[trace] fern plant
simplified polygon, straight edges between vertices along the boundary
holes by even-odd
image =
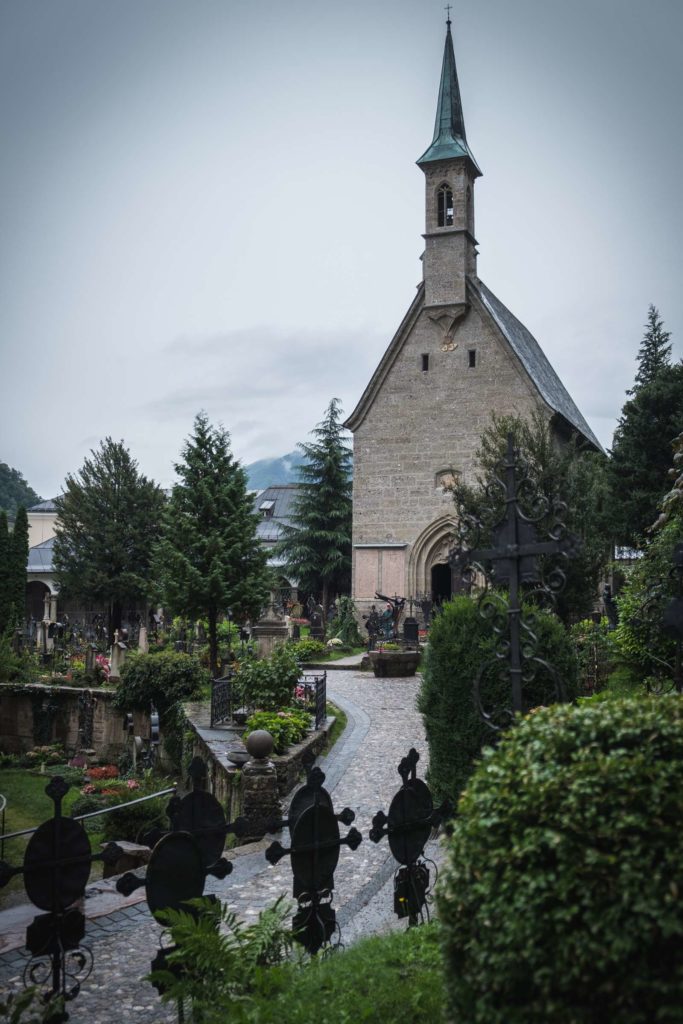
[[[197,1024],[201,1024],[219,1005],[227,1013],[229,1005],[248,1000],[251,995],[259,992],[269,968],[286,960],[291,955],[293,939],[288,920],[292,906],[282,897],[260,913],[256,923],[244,924],[226,905],[206,897],[188,901],[189,911],[168,910],[157,914],[158,920],[170,930],[176,948],[167,957],[168,968],[151,972],[147,979],[158,988],[164,1001],[176,1001],[191,1010],[191,1019]]]

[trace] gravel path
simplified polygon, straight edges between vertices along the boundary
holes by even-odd
[[[356,812],[355,824],[364,837],[356,852],[342,847],[335,879],[335,905],[344,943],[348,944],[361,936],[398,926],[393,914],[391,880],[396,867],[385,840],[375,845],[367,838],[373,815],[380,809],[387,810],[392,797],[399,786],[398,763],[413,745],[422,754],[418,774],[425,775],[427,748],[421,719],[414,707],[419,678],[379,679],[347,669],[328,674],[328,696],[348,715],[348,726],[328,757],[319,759],[337,812],[347,805]],[[143,902],[87,922],[86,943],[94,953],[94,966],[77,999],[69,1005],[71,1024],[119,1024],[123,1021],[168,1022],[177,1020],[175,1010],[163,1006],[149,983],[141,981],[158,946],[161,932]],[[265,862],[264,851],[270,839],[231,852],[235,870],[224,882],[208,878],[206,892],[216,892],[241,918],[251,921],[281,894],[291,897],[291,871],[288,857],[274,867]],[[0,955],[0,987],[16,990],[26,961],[24,950]],[[436,844],[429,844],[428,856],[437,856]],[[281,837],[284,846],[289,844],[287,835]]]

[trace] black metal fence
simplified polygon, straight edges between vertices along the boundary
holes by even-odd
[[[238,675],[230,671],[226,675],[212,680],[210,707],[210,728],[223,724],[242,726],[251,713],[256,710],[256,705],[246,688],[239,683]],[[315,717],[315,729],[320,729],[326,720],[327,682],[327,670],[301,672],[292,696],[293,700],[301,704]]]

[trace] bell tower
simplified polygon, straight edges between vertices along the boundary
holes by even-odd
[[[466,281],[468,277],[476,278],[476,241],[474,233],[474,182],[482,174],[467,143],[451,33],[451,21],[449,16],[447,27],[433,141],[417,163],[425,174],[426,184],[425,252],[424,260],[425,302],[426,307],[466,305]]]

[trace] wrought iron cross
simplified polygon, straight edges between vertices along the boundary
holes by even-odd
[[[26,945],[32,956],[24,972],[24,984],[42,986],[46,1004],[55,996],[62,996],[65,1002],[74,1000],[92,969],[93,957],[89,949],[81,945],[85,932],[85,916],[73,904],[83,897],[93,861],[101,860],[109,864],[115,863],[124,852],[114,843],[109,843],[101,854],[92,854],[87,834],[79,821],[62,816],[61,802],[71,786],[60,776],[54,776],[44,791],[54,804],[53,816],[36,829],[26,847],[22,867],[13,867],[0,861],[0,888],[4,887],[14,875],[23,874],[25,889],[30,901],[45,913],[37,915],[27,928]],[[70,1017],[66,1011],[56,1011],[47,1017],[51,1024],[62,1024]]]
[[[472,572],[473,568],[478,568],[496,584],[504,585],[508,588],[507,619],[508,645],[505,652],[509,661],[513,712],[523,712],[523,683],[525,659],[522,640],[521,584],[541,584],[539,556],[553,554],[567,558],[578,550],[579,542],[560,522],[550,529],[547,539],[541,540],[538,536],[537,523],[549,510],[549,502],[540,495],[535,496],[536,506],[541,512],[533,517],[527,515],[520,509],[520,493],[517,473],[519,465],[512,434],[508,434],[505,457],[499,467],[503,472],[500,481],[505,493],[505,512],[492,531],[492,546],[472,549],[460,548],[451,553],[449,560],[451,567]],[[553,589],[544,585],[540,588],[544,596],[553,600],[561,586],[559,581]],[[527,635],[532,637],[531,631],[527,629]],[[565,578],[559,573],[562,584]]]
[[[348,807],[339,814],[335,814],[330,795],[323,785],[326,775],[310,761],[305,764],[308,782],[294,795],[287,820],[272,823],[268,831],[276,831],[285,826],[289,827],[292,846],[288,849],[276,840],[266,850],[266,860],[275,865],[285,856],[290,855],[293,875],[293,894],[298,902],[298,910],[293,920],[294,936],[313,955],[323,946],[327,945],[338,926],[335,912],[331,904],[334,887],[334,874],[342,845],[356,850],[363,838],[356,828],[351,828],[346,837],[340,838],[339,822],[349,825],[355,818],[354,812]]]

